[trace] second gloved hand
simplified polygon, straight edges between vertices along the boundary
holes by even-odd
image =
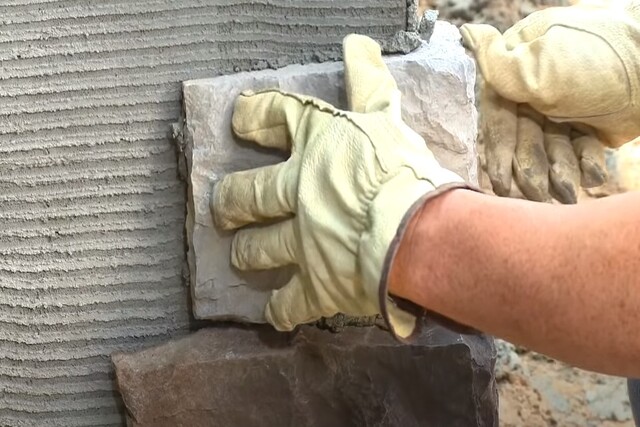
[[[340,313],[357,316],[367,316],[382,313],[396,337],[405,338],[415,332],[417,311],[405,309],[387,294],[386,272],[394,253],[394,241],[412,208],[444,188],[465,186],[460,177],[441,167],[428,149],[423,139],[402,121],[400,111],[400,94],[392,77],[382,59],[379,45],[367,37],[352,35],[344,40],[345,75],[350,111],[340,110],[320,100],[302,95],[273,90],[242,94],[237,101],[232,121],[233,129],[238,136],[266,147],[290,151],[290,159],[277,165],[230,174],[215,186],[212,204],[215,222],[222,229],[235,229],[251,223],[271,222],[266,227],[237,231],[232,246],[232,263],[241,270],[267,269],[294,264],[298,270],[289,284],[273,293],[265,311],[267,321],[280,331],[290,331],[298,325]]]
[[[502,128],[495,130],[496,138],[489,137],[487,158],[488,170],[497,193],[505,196],[512,178],[508,157],[526,159],[513,167],[529,172],[514,177],[527,197],[539,200],[549,197],[538,184],[551,179],[561,192],[575,183],[577,176],[582,175],[584,185],[596,185],[604,172],[603,156],[595,142],[614,148],[636,139],[640,134],[640,34],[640,0],[584,0],[574,6],[549,8],[533,13],[502,34],[491,26],[466,24],[461,29],[465,45],[473,51],[483,78],[490,93],[486,97],[495,99],[480,108],[487,111],[489,122],[501,124]],[[531,136],[527,133],[532,126],[530,113],[513,112],[523,104],[543,117],[539,124],[544,132],[549,122],[565,124],[550,130],[550,134],[566,133],[570,126],[573,134],[587,136],[575,142],[578,163],[583,167],[580,173],[567,173],[562,177],[545,175],[545,171],[553,172],[554,164],[568,152],[565,135],[554,140],[565,141],[564,148],[550,150],[547,141],[540,143],[540,131]],[[569,164],[576,164],[573,159],[555,169],[567,170]],[[540,156],[542,143],[549,156]],[[515,116],[519,119],[502,122],[503,118]]]
[[[569,124],[553,122],[526,104],[517,104],[498,95],[490,86],[483,82],[480,98],[480,121],[484,152],[484,166],[495,193],[500,196],[513,196],[522,193],[527,199],[542,202],[550,202],[552,198],[566,204],[577,204],[580,187],[591,188],[603,185],[606,180],[606,172],[604,147],[592,133],[584,133],[573,128]]]

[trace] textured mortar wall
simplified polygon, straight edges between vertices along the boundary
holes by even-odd
[[[266,0],[258,3],[216,0],[11,0],[0,4],[0,328],[0,425],[119,425],[123,421],[108,355],[117,350],[129,350],[163,341],[188,330],[187,292],[183,285],[185,193],[178,177],[175,152],[169,137],[169,126],[180,117],[180,81],[226,73],[338,57],[342,35],[353,31],[385,38],[406,26],[406,0],[326,0],[306,1]]]

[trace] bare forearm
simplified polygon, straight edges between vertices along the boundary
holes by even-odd
[[[494,197],[463,190],[455,190],[429,202],[410,224],[391,271],[390,282],[391,292],[459,322],[586,369],[624,376],[640,377],[640,194],[633,193],[571,206],[558,206]]]

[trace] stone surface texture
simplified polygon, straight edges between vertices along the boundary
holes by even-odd
[[[222,320],[227,319],[259,323],[264,322],[263,312],[270,290],[287,283],[287,271],[241,273],[231,268],[229,253],[233,233],[219,231],[214,225],[209,205],[212,186],[227,173],[275,163],[283,159],[277,153],[258,149],[253,145],[234,139],[230,125],[233,105],[237,96],[242,90],[275,87],[318,97],[341,108],[346,108],[342,62],[290,66],[276,71],[266,70],[184,82],[184,115],[183,139],[189,188],[187,235],[189,242],[189,261],[194,313],[197,318]],[[460,33],[453,25],[438,21],[430,41],[409,54],[386,56],[386,61],[403,94],[403,119],[415,130],[422,135],[442,165],[453,170],[472,183],[477,183],[477,164],[476,139],[477,117],[474,100],[475,64],[465,53],[460,41]]]
[[[255,326],[250,329],[214,328],[201,330],[191,336],[133,354],[118,354],[114,356],[118,384],[128,411],[130,425],[137,427],[187,426],[191,427],[206,426],[280,427],[285,426],[326,427],[361,426],[396,427],[478,427],[497,426],[497,393],[493,374],[495,349],[486,337],[457,334],[431,323],[413,345],[398,344],[386,331],[375,328],[347,328],[338,335],[307,326],[292,334],[279,334],[267,326]]]
[[[184,229],[186,194],[184,182],[180,180],[170,126],[181,117],[182,82],[186,80],[311,61],[340,59],[342,37],[352,31],[383,40],[406,28],[407,0],[271,0],[249,1],[219,0],[11,0],[1,2],[0,59],[0,322],[0,426],[106,426],[123,424],[122,406],[115,391],[110,354],[118,350],[130,350],[158,343],[189,331],[188,289],[182,276],[185,257]]]

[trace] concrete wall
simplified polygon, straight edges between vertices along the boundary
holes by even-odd
[[[0,425],[119,425],[123,419],[114,387],[109,355],[115,350],[128,350],[162,341],[189,330],[188,295],[182,275],[185,254],[183,234],[185,207],[184,184],[179,181],[169,126],[180,116],[180,81],[224,73],[339,57],[341,36],[352,31],[385,38],[406,25],[406,0],[321,0],[309,1],[265,0],[259,3],[217,0],[13,0],[0,5],[0,265]]]

